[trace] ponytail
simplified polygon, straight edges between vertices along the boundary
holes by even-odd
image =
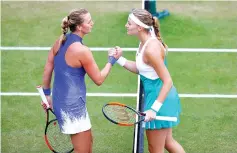
[[[66,34],[68,30],[68,18],[70,17],[66,16],[67,17],[63,18],[61,25],[61,28],[63,33],[60,37],[58,41],[58,43],[57,41],[54,47],[54,57],[58,52],[59,50],[61,45],[64,44],[65,40],[66,42]]]
[[[68,31],[69,23],[68,25],[69,20],[69,16],[65,16],[67,17],[63,18],[61,25],[62,33],[63,33],[60,37],[60,45],[64,43],[66,40],[66,34]]]
[[[153,21],[153,27],[157,38],[162,44],[165,48],[167,51],[168,46],[164,43],[161,37],[160,31],[160,27],[159,22],[157,18],[158,17],[152,17]]]

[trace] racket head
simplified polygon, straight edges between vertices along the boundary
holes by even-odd
[[[136,118],[137,114],[139,117],[141,116],[139,112],[138,112],[134,109],[124,104],[117,102],[110,102],[106,104],[102,107],[102,109],[103,115],[111,122],[118,125],[123,126],[133,126],[133,125],[138,123],[144,120],[145,119],[142,119],[137,122],[136,123]]]
[[[56,118],[55,117],[55,115],[53,111],[49,106],[47,99],[43,91],[43,90],[42,86],[38,86],[36,87],[39,93],[43,103],[45,104],[47,108],[46,111],[46,122],[44,139],[46,144],[51,151],[55,153],[70,153],[74,150],[71,142],[70,135],[64,134],[61,132]],[[53,114],[54,118],[54,119],[53,119],[49,121],[49,111]]]
[[[63,134],[60,130],[57,120],[58,119],[52,119],[46,124],[45,131],[45,137],[44,135],[45,142],[48,147],[52,152],[57,153],[70,153],[74,150],[71,142],[70,135],[66,134]]]

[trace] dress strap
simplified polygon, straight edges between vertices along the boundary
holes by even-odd
[[[141,53],[143,53],[149,41],[153,39],[156,39],[156,37],[150,37],[145,43],[142,48],[140,52]]]

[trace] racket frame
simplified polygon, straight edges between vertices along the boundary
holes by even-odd
[[[48,127],[50,124],[54,124],[52,122],[58,121],[57,120],[56,118],[49,121],[49,111],[55,116],[54,112],[50,107],[46,97],[43,91],[43,90],[42,86],[38,86],[36,87],[39,93],[43,103],[45,104],[47,108],[46,109],[46,122],[45,129],[44,133],[45,131],[44,139],[46,144],[51,151],[55,153],[60,153],[56,151],[55,151],[51,145],[50,145],[47,135]],[[71,150],[66,153],[70,153],[73,152],[74,148],[71,149]]]
[[[50,124],[54,124],[52,122],[58,121],[56,120],[58,119],[53,119],[49,121],[49,110],[53,115],[54,113],[51,108],[47,108],[46,113],[46,120],[45,131],[45,135],[44,136],[45,142],[48,147],[52,152],[57,153],[50,144],[47,136],[48,127]]]
[[[127,108],[131,110],[137,115],[140,117],[145,115],[142,115],[142,114],[138,112],[134,109],[124,104],[117,102],[110,102],[106,104],[102,107],[102,109],[103,115],[111,122],[120,126],[132,126],[136,124],[142,122],[140,121],[144,121],[144,118],[139,120],[138,121],[134,123],[129,123],[131,124],[121,122],[119,123],[109,118],[106,114],[104,110],[104,108],[108,106],[108,105],[112,105],[119,106]]]
[[[122,126],[132,126],[141,122],[145,120],[145,118],[146,114],[142,112],[137,111],[131,107],[128,106],[124,104],[117,102],[110,102],[106,104],[102,107],[102,111],[105,117],[110,121],[115,124]],[[119,123],[109,118],[106,114],[104,110],[105,107],[109,105],[113,105],[125,107],[131,110],[138,115],[139,119],[137,122],[131,123],[130,124],[121,122]],[[154,119],[159,120],[163,120],[168,121],[177,122],[177,117],[160,116],[159,116],[155,116],[157,117]]]

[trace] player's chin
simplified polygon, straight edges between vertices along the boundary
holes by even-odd
[[[138,34],[132,30],[127,30],[127,35],[128,35],[132,36]]]
[[[92,28],[90,28],[89,30],[88,28],[87,34],[92,32]]]
[[[87,34],[88,34],[92,32],[92,30],[88,30],[88,31],[84,33]]]
[[[134,35],[129,31],[127,31],[127,35]]]

